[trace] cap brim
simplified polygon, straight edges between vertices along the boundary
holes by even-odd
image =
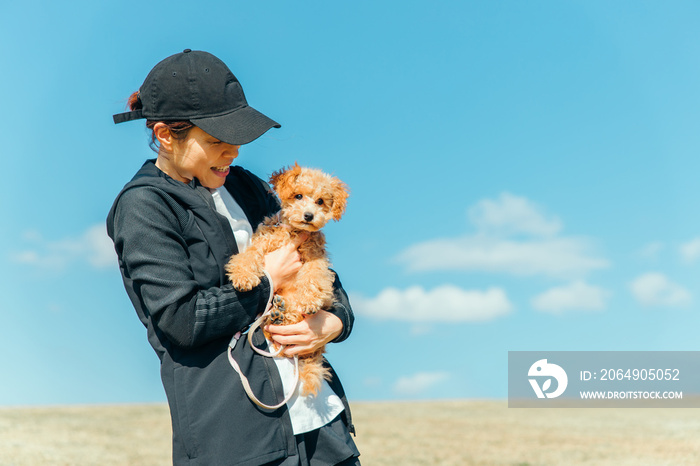
[[[234,111],[226,114],[214,117],[199,118],[189,119],[193,124],[212,136],[226,143],[234,145],[241,145],[249,143],[256,139],[273,127],[277,128],[281,127],[281,125],[249,106],[245,106]]]

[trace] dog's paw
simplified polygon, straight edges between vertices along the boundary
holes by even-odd
[[[282,296],[275,294],[273,298],[273,306],[280,309],[280,310],[284,311],[286,307],[284,298]]]
[[[261,280],[260,277],[252,273],[241,273],[233,274],[233,273],[229,275],[232,284],[236,290],[245,292],[251,290],[260,284]]]
[[[319,307],[314,305],[305,305],[301,307],[301,312],[306,315],[313,315],[317,313],[319,309]]]
[[[278,325],[283,324],[284,320],[285,304],[284,300],[280,295],[275,295],[273,299],[272,307],[270,313],[270,320],[272,324]]]
[[[308,315],[312,315],[316,314],[319,310],[324,308],[325,301],[322,299],[309,299],[301,304],[300,310],[303,314]]]
[[[276,325],[280,325],[284,322],[284,317],[283,312],[278,309],[272,309],[270,313],[270,320],[271,324]]]

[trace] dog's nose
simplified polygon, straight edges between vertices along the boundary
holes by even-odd
[[[309,212],[305,212],[304,215],[304,219],[307,223],[308,222],[312,221],[314,217],[313,213]]]

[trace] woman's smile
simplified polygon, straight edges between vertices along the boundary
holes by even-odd
[[[228,165],[226,166],[216,167],[212,167],[211,169],[214,173],[216,175],[224,178],[229,174],[230,170],[230,166]]]
[[[156,165],[163,171],[179,181],[188,182],[196,177],[203,186],[212,189],[217,189],[223,185],[227,176],[230,172],[230,166],[238,156],[239,146],[225,143],[211,136],[196,126],[190,129],[185,139],[181,141],[176,140],[168,145],[169,151],[161,150]]]

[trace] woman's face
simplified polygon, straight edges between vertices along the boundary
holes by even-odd
[[[184,182],[188,182],[196,177],[203,186],[211,189],[215,189],[223,186],[225,179],[228,174],[233,160],[238,157],[239,146],[225,143],[211,136],[196,126],[189,130],[186,138],[182,140],[174,140],[171,149],[168,154],[163,154],[167,160],[167,168],[159,166],[167,175]]]

